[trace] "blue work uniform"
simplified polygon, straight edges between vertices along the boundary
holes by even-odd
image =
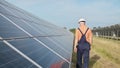
[[[86,40],[86,36],[85,36],[87,32],[89,29],[88,27],[86,31],[84,34],[83,34],[81,30],[80,29],[79,27],[78,29],[82,35],[81,39],[78,41],[77,50],[77,61],[76,68],[88,68],[89,64],[89,55],[90,45],[88,41]],[[82,60],[83,58],[83,62],[82,64]]]

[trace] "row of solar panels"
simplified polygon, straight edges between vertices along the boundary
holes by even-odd
[[[0,0],[0,68],[56,68],[56,66],[63,68],[69,67],[71,63],[70,61],[72,50],[72,38],[73,40],[72,34],[68,31],[64,29],[52,24],[48,22],[38,18],[39,17],[34,16],[27,12],[3,0]]]

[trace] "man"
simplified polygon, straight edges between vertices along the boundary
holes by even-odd
[[[89,53],[92,42],[92,33],[91,29],[90,29],[86,26],[86,22],[85,19],[81,19],[78,21],[80,26],[78,27],[80,28],[76,29],[75,34],[75,39],[74,48],[74,52],[77,52],[77,61],[76,68],[83,68],[81,67],[86,68],[88,68],[89,64]],[[83,64],[82,62],[83,59]]]

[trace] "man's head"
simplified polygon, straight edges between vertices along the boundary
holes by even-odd
[[[79,19],[78,23],[81,24],[85,24],[86,22],[86,20],[82,18],[80,19]]]

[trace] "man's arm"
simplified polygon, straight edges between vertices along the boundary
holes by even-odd
[[[89,40],[90,46],[92,44],[93,40],[93,35],[91,29],[89,31]]]
[[[78,32],[76,28],[75,32],[75,36],[74,43],[74,52],[76,53],[77,52],[77,48],[76,47],[78,44]]]

